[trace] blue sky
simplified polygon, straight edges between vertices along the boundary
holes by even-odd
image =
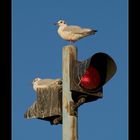
[[[128,0],[13,0],[12,3],[12,140],[62,140],[62,125],[53,126],[48,122],[36,119],[28,120],[24,118],[24,114],[28,107],[30,107],[36,99],[36,95],[32,88],[32,80],[37,77],[44,78],[51,78],[53,79],[62,77],[62,48],[70,43],[68,43],[60,38],[57,33],[57,27],[52,24],[60,19],[66,20],[68,24],[79,25],[83,27],[87,27],[99,30],[96,35],[85,38],[75,43],[75,45],[78,49],[78,60],[85,60],[95,53],[102,52],[109,54],[115,61],[117,65],[117,72],[113,78],[104,86],[104,97],[94,102],[82,105],[79,109],[78,114],[78,130],[79,140],[86,140],[84,139],[93,140],[128,140],[128,10]]]

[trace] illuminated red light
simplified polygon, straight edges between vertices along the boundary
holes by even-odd
[[[93,66],[89,66],[86,70],[85,74],[82,76],[80,83],[80,85],[86,89],[90,89],[88,90],[94,89],[98,87],[100,83],[100,77],[99,73]]]

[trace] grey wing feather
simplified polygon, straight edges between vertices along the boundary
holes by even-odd
[[[78,27],[80,26],[76,26],[70,25],[72,26],[68,26],[63,29],[63,31],[71,32],[77,34],[83,34],[91,31],[91,29],[84,28]]]

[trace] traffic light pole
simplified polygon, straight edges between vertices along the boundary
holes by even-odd
[[[71,95],[72,95],[71,91],[70,90],[70,82],[71,78],[70,73],[72,69],[74,62],[77,58],[77,51],[75,47],[71,45],[70,45],[63,47],[63,58],[62,63],[63,79],[63,86],[62,103],[62,113],[63,117],[62,123],[63,121],[62,129],[63,133],[62,131],[63,140],[78,140],[78,136],[77,119],[78,119],[76,115],[71,115],[71,102],[73,102]]]

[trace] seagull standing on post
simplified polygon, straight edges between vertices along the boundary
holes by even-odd
[[[56,23],[55,24],[56,26],[57,24],[59,28],[58,29],[58,33],[62,39],[63,38],[65,40],[70,41],[68,42],[73,43],[77,41],[78,41],[78,40],[90,35],[93,35],[98,31],[93,29],[87,28],[82,28],[79,26],[72,25],[68,26],[66,22],[64,20],[60,20]]]

